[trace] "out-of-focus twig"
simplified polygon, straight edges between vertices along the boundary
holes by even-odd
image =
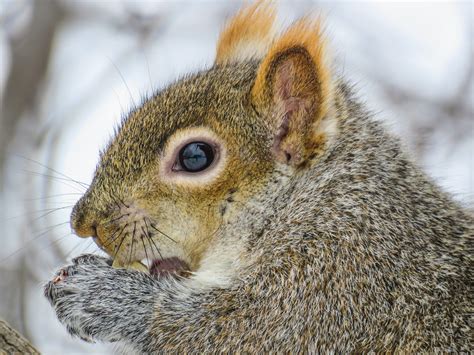
[[[14,135],[22,114],[27,111],[33,106],[43,80],[46,74],[52,45],[55,33],[63,17],[63,13],[56,0],[43,0],[41,1],[33,1],[33,13],[31,21],[23,34],[11,39],[11,66],[1,100],[0,131],[0,183],[3,182],[5,158],[7,154],[6,150]]]
[[[18,133],[19,123],[28,118],[29,122],[23,122],[30,128],[29,132],[36,132],[34,128],[40,125],[39,119],[36,114],[25,115],[25,113],[36,112],[36,102],[42,87],[43,80],[46,75],[52,46],[55,34],[63,18],[63,13],[57,1],[53,0],[32,1],[33,10],[30,22],[23,32],[11,38],[11,64],[4,91],[1,98],[0,131],[0,191],[4,190],[5,164],[9,147]],[[2,288],[7,286],[10,297],[3,298],[0,308],[2,315],[25,335],[27,322],[24,316],[26,305],[24,301],[25,293],[25,282],[30,278],[26,273],[26,258],[22,258],[15,264],[14,269],[6,270],[0,270],[0,276],[2,280]],[[31,142],[31,137],[26,136],[22,141]],[[2,206],[0,211],[4,212],[8,210]],[[27,131],[20,134],[28,135]]]

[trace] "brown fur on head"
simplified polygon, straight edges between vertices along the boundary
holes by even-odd
[[[296,23],[280,36],[273,39],[270,34],[274,16],[267,4],[258,3],[239,13],[224,30],[219,41],[215,66],[176,83],[152,97],[130,114],[102,156],[91,187],[75,207],[72,216],[72,225],[79,236],[95,235],[99,245],[122,265],[145,258],[157,259],[177,256],[187,262],[193,270],[197,270],[217,238],[227,238],[224,231],[233,229],[244,235],[256,225],[244,226],[239,219],[245,206],[256,205],[263,195],[267,198],[285,185],[277,178],[285,170],[285,176],[295,174],[318,158],[335,132],[335,117],[331,116],[332,87],[330,71],[325,60],[325,47],[319,24],[306,19]],[[207,141],[216,148],[217,162],[201,174],[183,174],[172,171],[175,158],[171,154],[188,141]],[[272,181],[276,184],[274,190],[268,188]]]

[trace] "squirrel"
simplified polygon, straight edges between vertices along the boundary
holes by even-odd
[[[59,318],[71,334],[87,341],[116,342],[139,353],[250,352],[468,352],[473,350],[473,215],[437,187],[411,160],[399,143],[355,96],[352,87],[334,71],[320,20],[304,17],[278,34],[275,30],[275,11],[269,2],[258,2],[242,8],[225,26],[218,40],[215,62],[210,68],[181,79],[159,91],[131,111],[101,155],[91,185],[72,210],[71,225],[78,237],[91,237],[110,257],[89,254],[76,257],[44,286],[44,292]]]

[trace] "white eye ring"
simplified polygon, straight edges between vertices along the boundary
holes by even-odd
[[[201,185],[211,183],[222,171],[226,162],[226,150],[222,142],[210,129],[203,127],[194,127],[181,130],[174,133],[168,140],[163,151],[160,166],[160,177],[163,181],[174,184],[195,185]],[[180,155],[187,146],[194,143],[201,143],[212,149],[213,156],[212,161],[208,164],[204,164],[204,168],[193,171],[184,167]]]

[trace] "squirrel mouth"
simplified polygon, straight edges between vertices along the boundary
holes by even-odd
[[[159,259],[153,260],[149,268],[149,274],[156,277],[175,276],[180,276],[184,277],[189,276],[190,269],[187,263],[180,259],[176,257],[169,257],[171,258]]]
[[[130,263],[124,264],[117,259],[113,261],[112,267],[117,268],[123,268],[130,269],[147,273],[154,277],[158,278],[167,277],[185,277],[189,276],[191,271],[189,266],[186,262],[181,259],[177,257],[168,257],[170,258],[156,259],[151,260],[149,259],[144,259],[140,261],[135,261]]]

